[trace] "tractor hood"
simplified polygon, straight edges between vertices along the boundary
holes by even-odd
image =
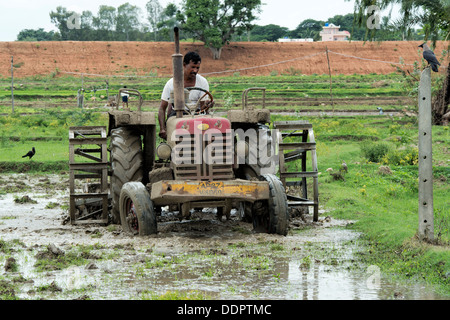
[[[205,115],[199,115],[194,117],[188,116],[182,118],[170,117],[167,121],[167,142],[172,148],[175,144],[175,132],[177,135],[190,134],[204,134],[208,132],[221,133],[225,134],[229,130],[231,129],[231,125],[229,120],[225,118],[220,117],[216,117]]]

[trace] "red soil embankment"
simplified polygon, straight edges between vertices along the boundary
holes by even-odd
[[[325,52],[328,47],[332,74],[386,74],[396,71],[390,63],[399,63],[402,58],[406,68],[412,70],[411,64],[421,60],[421,50],[418,46],[420,41],[355,42],[292,42],[288,43],[268,42],[241,42],[231,43],[223,48],[221,60],[213,60],[211,52],[200,43],[181,43],[181,52],[185,53],[191,50],[199,52],[202,57],[201,73],[210,76],[230,76],[236,71],[243,75],[268,75],[274,72],[283,73],[328,74],[328,64]],[[51,74],[57,70],[62,73],[72,72],[109,75],[124,75],[128,74],[168,76],[172,74],[172,55],[174,51],[174,43],[166,42],[85,42],[65,41],[63,42],[0,42],[0,76],[9,77],[11,56],[13,56],[16,67],[14,73],[16,77]],[[448,47],[449,42],[438,42],[435,53],[439,60],[442,56],[442,51]],[[445,66],[449,63],[445,62],[441,65]],[[379,60],[384,62],[372,61]]]

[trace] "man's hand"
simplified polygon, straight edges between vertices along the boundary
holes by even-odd
[[[206,109],[210,109],[211,108],[215,105],[215,101],[208,101],[206,104]]]
[[[168,106],[168,102],[164,100],[161,100],[161,102],[160,106],[158,110],[158,119],[160,127],[159,137],[166,140],[167,139],[166,126],[165,124],[166,110]]]
[[[161,129],[159,133],[159,137],[165,140],[167,140],[167,134],[165,129]]]
[[[206,101],[208,102],[204,103],[201,109],[201,112],[209,113],[209,109],[213,107],[215,103],[214,101]]]

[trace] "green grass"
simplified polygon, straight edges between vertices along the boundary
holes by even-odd
[[[70,126],[91,125],[107,125],[107,117],[108,116],[87,110],[47,110],[40,114],[35,114],[24,116],[17,115],[0,117],[0,163],[3,163],[0,170],[24,172],[23,170],[39,171],[40,170],[47,171],[53,164],[57,171],[67,169],[68,165],[69,151],[68,133]],[[31,159],[27,158],[21,158],[34,146],[36,149],[36,155]]]
[[[219,105],[224,105],[226,101],[240,103],[243,91],[249,87],[266,87],[266,98],[282,100],[288,98],[323,97],[329,97],[329,80],[328,75],[280,75],[282,76],[232,77],[208,77],[210,84],[210,91]],[[82,84],[81,77],[54,77],[36,76],[22,79],[15,79],[15,88],[14,92],[16,104],[21,105],[15,107],[15,112],[37,112],[36,108],[27,106],[38,102],[44,109],[52,108],[48,104],[54,105],[60,102],[72,107],[77,106],[76,95]],[[168,78],[110,78],[107,93],[105,78],[84,76],[83,81],[83,86],[85,94],[85,103],[91,107],[103,107],[107,101],[107,96],[114,96],[123,85],[139,90],[145,100],[154,101],[153,107],[157,107],[163,87]],[[333,97],[338,98],[385,96],[400,96],[404,95],[403,79],[401,75],[393,73],[388,75],[333,75]],[[11,100],[10,78],[0,78],[0,113],[11,113]],[[262,96],[260,92],[248,94],[250,98]],[[95,102],[90,99],[96,98]]]
[[[180,290],[172,291],[168,291],[162,294],[158,294],[149,290],[146,290],[141,293],[140,299],[145,300],[208,300],[212,298],[205,293],[200,292],[196,290],[184,291],[178,291]]]
[[[437,244],[420,243],[416,238],[418,226],[418,166],[411,158],[418,139],[418,128],[414,118],[393,118],[386,116],[333,117],[322,116],[318,117],[301,117],[312,122],[317,143],[318,166],[321,173],[319,177],[319,205],[334,217],[354,220],[354,228],[362,233],[371,245],[370,250],[364,257],[369,263],[379,265],[383,271],[407,278],[423,279],[438,286],[444,294],[450,295],[449,276],[450,272],[449,233],[450,209],[449,197],[450,191],[450,173],[449,162],[450,130],[446,127],[433,127],[433,153],[435,232]],[[68,128],[73,125],[107,125],[107,115],[98,113],[107,109],[81,110],[71,107],[50,109],[46,107],[38,109],[27,107],[33,114],[24,116],[12,115],[0,117],[0,171],[23,172],[30,170],[45,172],[68,170]],[[239,104],[242,90],[249,87],[258,86],[268,87],[268,94],[279,97],[288,97],[321,95],[327,97],[327,77],[323,75],[309,76],[243,77],[211,78],[210,84],[214,95],[220,99],[226,98]],[[374,95],[392,94],[402,87],[400,76],[393,75],[336,76],[336,95],[364,97]],[[41,87],[42,91],[63,90],[76,90],[79,85],[79,78],[52,78],[48,79],[28,79],[24,86]],[[130,87],[142,88],[147,98],[158,100],[160,91],[166,79],[155,78],[147,83],[135,80],[126,84]],[[382,142],[386,143],[391,153],[383,156],[378,164],[364,157],[362,147]],[[344,181],[332,179],[326,170],[330,168],[338,169],[344,159],[349,169]],[[329,110],[330,106],[299,107],[295,102],[287,102],[282,108]],[[31,160],[21,158],[34,145],[37,150],[36,156]],[[272,121],[283,120],[298,120],[299,116],[272,116]],[[256,263],[261,269],[267,268],[269,261],[253,261],[249,259],[248,264]],[[382,166],[389,166],[391,174],[380,174],[378,168]],[[111,86],[112,91],[121,86],[117,79]],[[1,79],[0,84],[7,91],[7,79]],[[6,101],[0,111],[9,111]],[[358,105],[350,108],[361,110],[363,106]],[[348,106],[341,105],[334,108],[343,109]]]
[[[50,162],[68,160],[69,149],[68,144],[68,139],[58,141],[48,141],[50,142],[42,141],[37,142],[26,141],[22,141],[5,145],[5,147],[0,147],[0,151],[2,154],[0,161],[10,162],[29,163],[34,161],[45,162]],[[31,148],[32,146],[36,146],[36,155],[30,160],[28,157],[22,158]]]
[[[431,243],[419,242],[417,237],[418,225],[418,170],[417,159],[418,127],[414,119],[363,116],[350,118],[328,117],[302,117],[312,122],[317,145],[319,176],[319,205],[335,218],[354,220],[353,229],[362,232],[369,245],[369,250],[363,257],[367,263],[380,266],[384,272],[402,278],[424,280],[436,286],[441,294],[450,296],[449,278],[450,270],[450,204],[448,195],[450,194],[450,165],[449,161],[450,131],[447,127],[433,126],[433,197],[435,242]],[[386,145],[388,152],[379,157],[379,162],[371,162],[364,150],[382,143]],[[328,167],[338,171],[343,160],[348,164],[348,173],[344,174],[344,180],[335,180],[327,171]],[[271,120],[297,120],[291,116],[274,116]],[[390,174],[384,174],[380,170],[380,166],[389,166]]]
[[[450,205],[448,196],[450,192],[450,170],[448,161],[448,152],[444,145],[450,145],[450,136],[446,128],[433,128],[435,133],[433,137],[435,237],[437,244],[424,244],[417,241],[418,219],[418,165],[383,164],[390,167],[392,174],[379,174],[380,163],[371,163],[362,156],[361,146],[372,142],[368,141],[357,142],[353,141],[327,141],[319,143],[317,147],[320,176],[319,181],[320,203],[333,217],[355,220],[354,228],[362,232],[373,245],[372,253],[366,257],[369,262],[380,265],[384,271],[408,278],[426,279],[430,283],[437,285],[444,294],[450,295],[448,275],[450,271],[450,252],[449,248],[450,238],[449,228],[450,216]],[[336,181],[326,172],[326,168],[338,169],[342,159],[345,160],[349,168],[344,181]],[[393,125],[386,121],[381,127],[371,126],[372,130],[378,130],[379,139],[391,141],[390,129]],[[404,140],[414,144],[416,139],[417,128],[414,124],[403,131]],[[394,143],[394,148],[398,149],[406,147],[400,143]],[[367,130],[368,126],[361,126],[358,132]],[[321,132],[319,128],[318,135],[320,140]],[[362,123],[371,121],[362,119]],[[325,129],[330,126],[322,125]],[[438,145],[436,141],[443,141]]]

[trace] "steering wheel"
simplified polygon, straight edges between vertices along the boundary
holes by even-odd
[[[195,114],[206,113],[212,107],[214,103],[212,102],[214,101],[213,97],[211,93],[205,89],[198,87],[186,87],[188,88],[184,88],[189,91],[194,90],[198,90],[204,92],[204,95],[202,95],[195,105],[195,108],[188,111],[193,112],[194,110]],[[205,100],[203,101],[204,103],[202,108],[200,108],[200,104],[205,96],[209,96],[209,100]]]

